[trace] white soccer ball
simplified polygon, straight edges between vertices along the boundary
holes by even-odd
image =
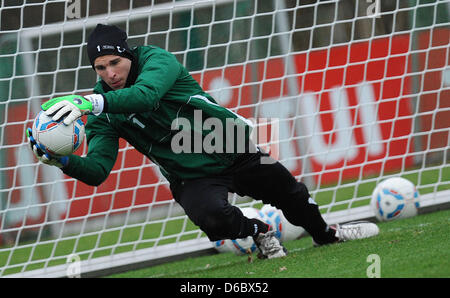
[[[52,155],[59,157],[70,155],[78,149],[84,140],[85,134],[85,129],[83,121],[81,119],[77,119],[69,125],[65,125],[62,118],[58,121],[54,121],[41,110],[36,117],[33,124],[32,131],[33,136],[38,144],[42,146]]]
[[[373,190],[371,201],[371,207],[375,214],[376,218],[380,221],[388,221],[396,219],[411,217],[417,215],[419,206],[419,194],[414,184],[410,181],[404,178],[398,177],[394,177],[383,181]]]
[[[212,242],[213,246],[217,251],[222,252],[233,252],[237,255],[242,255],[247,254],[248,251],[254,253],[257,249],[257,247],[253,240],[253,239],[250,235],[249,237],[240,239],[232,239],[220,240]],[[258,209],[250,207],[242,208],[240,209],[247,218],[257,218],[262,220],[262,214]]]
[[[271,225],[277,231],[276,233],[277,237],[281,240],[281,242],[298,239],[302,235],[303,235],[305,231],[302,227],[296,226],[290,223],[285,217],[282,211],[274,207],[269,204],[265,204],[260,210],[263,214],[263,220],[267,223]]]

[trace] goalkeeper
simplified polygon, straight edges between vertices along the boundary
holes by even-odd
[[[228,201],[228,192],[246,195],[281,209],[290,223],[304,228],[318,245],[371,236],[378,233],[376,225],[369,223],[360,223],[329,227],[320,214],[318,206],[311,198],[307,188],[302,182],[298,182],[284,166],[259,150],[250,140],[250,126],[246,120],[226,108],[219,106],[209,94],[205,92],[171,53],[154,46],[142,46],[132,49],[127,46],[127,34],[116,26],[99,24],[88,38],[87,51],[91,65],[101,79],[96,84],[92,94],[84,96],[72,95],[50,99],[42,105],[42,109],[55,120],[65,117],[63,123],[68,124],[83,115],[88,115],[86,134],[88,149],[87,155],[83,157],[75,155],[59,158],[52,156],[41,150],[31,134],[31,129],[26,129],[34,154],[44,163],[59,167],[66,174],[90,185],[99,186],[108,176],[115,163],[119,147],[119,139],[123,138],[156,164],[169,182],[174,199],[181,205],[190,219],[204,231],[211,241],[242,238],[252,236],[262,255],[267,258],[284,257],[287,252],[270,227],[258,219],[250,219],[244,216],[238,207],[231,205]],[[200,112],[203,119],[216,119],[226,128],[227,119],[231,119],[237,130],[242,130],[244,134],[235,134],[201,129],[194,122]],[[184,140],[198,140],[198,135],[203,137],[210,133],[217,133],[216,137],[225,139],[214,150],[198,150],[197,144],[188,144],[174,141],[181,136],[185,136]],[[190,151],[174,148],[177,144]],[[189,123],[180,119],[187,119]]]

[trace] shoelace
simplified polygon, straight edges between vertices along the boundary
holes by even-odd
[[[274,237],[273,233],[267,232],[269,233],[266,233],[261,241],[260,246],[261,248],[269,253],[279,250],[279,243]]]
[[[346,240],[362,237],[361,227],[358,225],[352,226],[348,226],[342,225],[344,226],[337,225],[337,227],[336,227],[340,237],[342,240]]]
[[[269,236],[266,238],[269,238],[265,241],[266,243],[264,245],[266,249],[270,252],[276,251],[280,249],[277,244],[278,244],[278,240],[277,242],[274,238],[273,240],[273,236]]]

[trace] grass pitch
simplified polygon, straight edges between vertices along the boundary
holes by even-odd
[[[110,276],[110,277],[139,278],[149,277],[162,278],[311,278],[365,278],[374,261],[368,257],[375,254],[379,257],[379,273],[381,278],[389,278],[402,277],[413,278],[450,277],[450,210],[445,210],[391,222],[379,223],[380,233],[377,237],[352,241],[320,247],[313,247],[310,237],[284,243],[289,251],[288,256],[280,259],[260,260],[253,256],[236,256],[232,253],[225,253],[188,259]]]
[[[382,277],[407,276],[423,277],[430,276],[449,276],[450,242],[449,212],[434,224],[433,215],[424,215],[402,221],[380,224],[381,233],[377,238],[339,244],[322,248],[312,248],[310,238],[285,243],[291,254],[283,260],[267,260],[263,262],[255,257],[251,263],[247,263],[247,257],[238,257],[231,254],[224,254],[154,267],[145,270],[115,275],[115,277],[271,277],[343,277],[366,276],[366,269],[370,264],[366,260],[371,253],[380,255]],[[56,240],[44,235],[15,244],[0,246],[0,276],[58,265],[66,264],[68,255],[75,253],[83,260],[175,242],[183,231],[180,241],[195,238],[198,234],[198,228],[186,219],[173,218],[165,222],[153,222],[84,233],[80,235],[71,235]],[[332,187],[317,190],[314,198],[320,207],[331,203],[331,198],[335,197],[337,204],[330,209],[335,211],[369,204],[371,192],[376,185],[376,180],[371,179],[343,184],[336,190]],[[401,175],[417,185],[420,195],[450,189],[450,166],[428,168],[417,172]],[[390,273],[397,266],[395,262],[411,263],[412,268],[410,274],[406,270]],[[428,261],[426,256],[440,254],[437,258],[438,266],[434,265],[433,257]],[[439,222],[441,223],[434,239],[421,240],[433,234],[434,229],[438,229]],[[410,237],[410,229],[416,229],[418,234]],[[351,204],[344,202],[349,198],[358,198]],[[422,270],[420,266],[425,266],[429,264],[430,268]],[[422,262],[423,257],[424,263],[416,268],[416,264]],[[421,253],[414,252],[419,249],[423,249]],[[395,251],[399,253],[395,256],[391,256]],[[429,227],[427,222],[433,222]]]

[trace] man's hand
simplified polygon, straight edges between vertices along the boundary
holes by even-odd
[[[26,129],[26,134],[28,138],[31,148],[33,152],[38,159],[40,161],[45,164],[58,167],[58,168],[62,168],[68,164],[68,158],[67,156],[59,158],[51,155],[46,151],[44,147],[37,143],[33,136],[32,135],[32,131],[31,127]]]
[[[85,97],[77,95],[70,95],[59,97],[54,98],[49,100],[40,106],[45,112],[46,115],[51,116],[54,121],[58,121],[59,119],[67,114],[67,115],[63,121],[65,125],[70,125],[73,121],[82,116],[88,114],[93,114],[97,115],[101,113],[103,109],[103,95],[93,94]]]

